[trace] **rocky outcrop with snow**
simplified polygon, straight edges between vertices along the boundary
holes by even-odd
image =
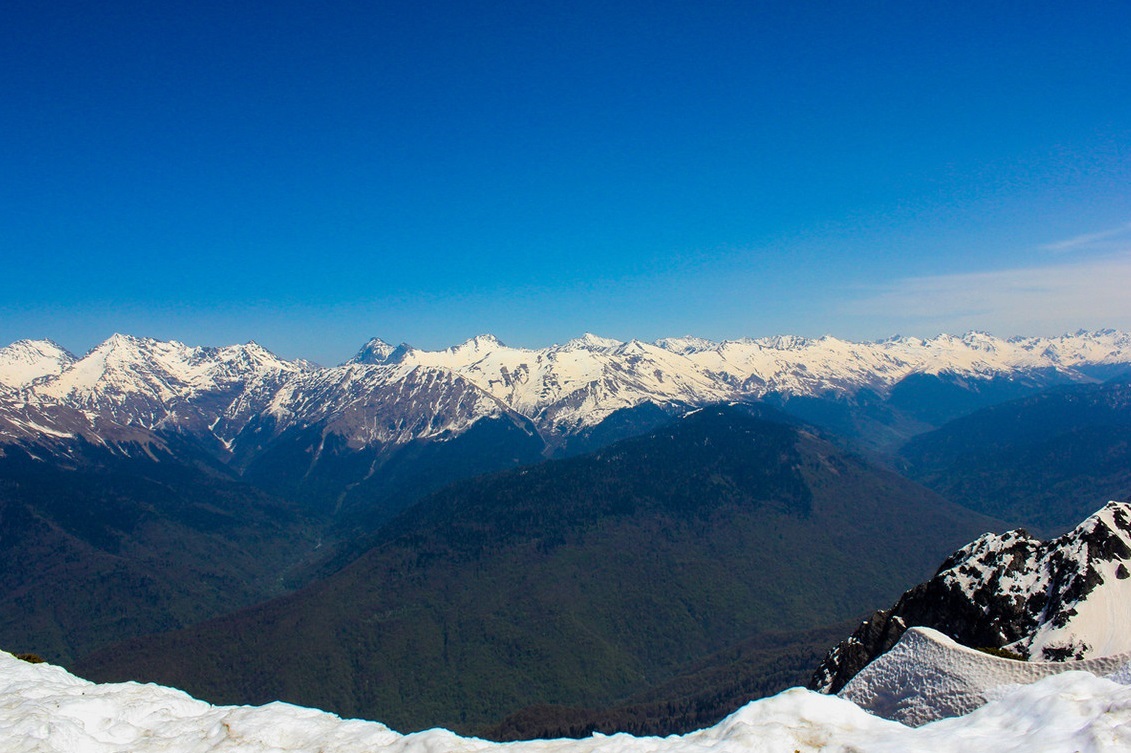
[[[1075,661],[1131,653],[1131,537],[1131,502],[1110,502],[1071,531],[1053,540],[1041,541],[1021,530],[985,535],[950,556],[931,580],[906,592],[892,609],[879,611],[861,625],[854,634],[830,651],[810,685],[825,692],[838,692],[867,664],[893,647],[909,626],[931,627],[968,646],[1002,648],[1034,661]]]

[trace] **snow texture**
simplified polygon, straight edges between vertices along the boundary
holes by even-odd
[[[56,376],[76,361],[75,357],[67,351],[50,340],[22,340],[0,349],[0,388],[17,388],[27,386],[36,380],[45,377]]]
[[[928,628],[912,627],[904,633],[897,644],[858,673],[838,695],[879,716],[913,726],[948,717],[964,715],[983,705],[1001,692],[1002,687],[1031,683],[1042,678],[1071,671],[1082,671],[1101,676],[1121,672],[1131,661],[1131,652],[1071,662],[1022,661],[996,656],[961,645],[940,632]]]
[[[796,688],[747,705],[713,727],[681,736],[639,738],[621,734],[574,740],[548,740],[501,744],[459,736],[439,728],[403,736],[376,722],[345,720],[324,712],[278,703],[257,707],[214,707],[176,690],[149,684],[128,683],[96,685],[74,677],[61,668],[43,664],[32,665],[0,652],[0,747],[9,753],[436,753],[774,753],[786,752],[903,753],[910,751],[968,752],[974,750],[1037,753],[1125,751],[1131,748],[1131,688],[1084,672],[1070,672],[1001,691],[999,697],[965,717],[944,720],[915,729],[869,714],[849,701]]]

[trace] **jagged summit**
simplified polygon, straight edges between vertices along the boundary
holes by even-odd
[[[587,332],[580,337],[569,340],[564,345],[560,346],[563,349],[576,349],[596,351],[602,351],[612,349],[624,344],[623,342],[615,339],[603,337]]]
[[[1065,535],[1043,543],[1022,531],[984,536],[953,555],[939,572],[945,584],[983,603],[1002,595],[1025,603],[1033,617],[1031,627],[1021,615],[1022,636],[1003,646],[1037,660],[1081,659],[1131,651],[1131,565],[1131,503],[1112,501]],[[1004,639],[1013,637],[1004,624],[999,635]]]
[[[766,348],[776,350],[798,350],[808,347],[813,341],[805,337],[794,335],[779,335],[755,340],[759,345]]]
[[[1131,367],[1131,336],[1113,330],[1052,338],[998,339],[980,332],[929,339],[897,338],[875,343],[858,343],[827,336],[816,339],[786,336],[716,342],[690,336],[626,342],[589,333],[562,344],[535,349],[509,347],[488,333],[443,350],[421,350],[373,338],[343,365],[328,368],[282,359],[256,343],[219,347],[200,347],[116,333],[79,359],[47,341],[26,341],[0,350],[0,385],[11,400],[15,394],[41,412],[81,411],[82,423],[157,428],[204,426],[226,446],[264,411],[300,424],[358,404],[355,393],[365,383],[378,390],[403,390],[413,368],[434,375],[426,381],[414,376],[419,426],[443,435],[445,420],[432,415],[452,397],[439,391],[459,389],[467,406],[496,404],[531,421],[549,444],[598,424],[616,412],[650,403],[665,409],[776,396],[850,400],[864,389],[883,397],[910,375],[944,376],[973,385],[978,380],[1025,378],[1032,385],[1101,381]],[[327,405],[303,418],[312,407],[297,385],[313,379]],[[76,430],[73,419],[56,425],[36,418],[35,425],[67,434]],[[367,417],[355,416],[347,423],[362,426]],[[24,417],[20,437],[32,431]]]
[[[374,337],[367,342],[352,358],[346,361],[344,365],[353,364],[381,364],[387,362],[390,355],[396,351],[396,347],[386,342],[379,338]]]
[[[716,348],[720,344],[714,341],[690,335],[680,337],[660,338],[654,342],[656,346],[680,355],[687,355]]]
[[[471,338],[459,345],[454,347],[452,350],[466,350],[485,351],[497,349],[504,349],[508,347],[492,334],[486,333]]]
[[[1111,501],[1066,534],[1044,542],[1021,530],[984,535],[949,556],[931,580],[907,591],[892,609],[878,611],[830,652],[814,676],[811,687],[835,693],[873,659],[890,649],[909,626],[935,628],[967,646],[1004,648],[1035,661],[1081,660],[1131,652],[1131,527],[1131,502]]]

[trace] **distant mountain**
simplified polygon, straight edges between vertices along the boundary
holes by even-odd
[[[344,530],[371,530],[419,497],[451,481],[554,457],[576,455],[651,429],[689,409],[717,403],[763,401],[882,454],[955,415],[1054,385],[1095,382],[1094,373],[1131,365],[1131,336],[1109,330],[1051,338],[1000,339],[977,333],[929,339],[897,338],[877,343],[852,343],[829,337],[814,340],[789,336],[716,343],[692,337],[622,342],[590,335],[539,350],[509,348],[488,334],[442,351],[426,351],[373,339],[345,364],[329,368],[279,358],[255,343],[213,349],[116,334],[78,359],[50,341],[20,341],[0,350],[0,454],[15,446],[35,457],[66,460],[85,443],[121,455],[169,456],[168,447],[191,445],[270,493],[296,499]]]
[[[57,376],[76,361],[75,357],[59,345],[49,340],[22,340],[0,349],[0,389],[16,389],[28,386],[40,378]]]
[[[844,453],[780,413],[736,407],[711,407],[596,452],[457,483],[413,506],[383,528],[371,547],[343,569],[295,594],[190,629],[133,641],[96,653],[78,664],[91,677],[169,681],[220,702],[284,699],[385,720],[400,730],[438,725],[477,730],[536,703],[604,708],[692,672],[712,655],[762,634],[803,631],[843,621],[923,577],[945,552],[994,522],[937,498],[923,488]],[[762,653],[751,664],[764,668],[784,658]],[[745,687],[768,691],[755,680]]]
[[[1041,541],[1020,530],[983,536],[949,556],[932,579],[906,592],[891,609],[877,611],[848,638],[832,649],[812,679],[810,687],[827,692],[838,692],[868,663],[893,647],[907,628],[914,626],[933,628],[970,647],[999,648],[1033,660],[1077,660],[1131,652],[1131,634],[1126,630],[1131,617],[1131,503],[1111,502],[1069,532],[1051,541]]]
[[[1061,533],[1092,511],[1096,499],[1131,499],[1131,384],[1125,379],[1100,384],[1065,387],[983,409],[909,441],[901,450],[905,472],[949,499],[1014,524],[1038,529],[1044,533]]]
[[[192,435],[219,458],[244,468],[282,434],[315,428],[353,448],[398,446],[416,440],[441,440],[460,434],[481,418],[528,420],[549,448],[557,448],[621,411],[650,403],[670,412],[713,403],[771,398],[786,406],[796,398],[852,404],[856,423],[890,425],[910,420],[930,427],[957,414],[1059,383],[1095,382],[1093,374],[1131,367],[1131,335],[1109,330],[1058,337],[1000,339],[978,333],[929,339],[897,338],[876,343],[853,343],[828,337],[813,340],[788,336],[717,343],[691,337],[622,342],[590,335],[539,350],[507,347],[488,334],[443,351],[425,351],[372,339],[347,363],[330,369],[278,358],[254,343],[209,349],[116,334],[78,360],[49,341],[22,341],[0,350],[0,441],[24,442],[45,436],[58,440],[76,436],[110,447],[123,436],[139,442],[139,432],[180,432]],[[883,404],[889,414],[859,410],[858,401]]]

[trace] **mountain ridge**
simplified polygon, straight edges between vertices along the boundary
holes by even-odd
[[[875,611],[854,633],[831,650],[814,674],[809,687],[826,692],[837,692],[874,659],[891,649],[908,628],[917,627],[933,628],[968,646],[1002,649],[1024,658],[1040,661],[1068,661],[1131,652],[1131,636],[1125,629],[1131,614],[1131,503],[1111,501],[1064,535],[1042,542],[1021,529],[982,535],[944,560],[934,577],[910,589],[889,609]]]
[[[898,337],[871,343],[854,343],[828,336],[815,339],[788,336],[715,342],[691,337],[625,342],[590,335],[540,349],[510,348],[491,335],[481,335],[445,350],[427,351],[371,339],[347,362],[330,368],[280,358],[254,343],[213,348],[116,334],[78,358],[49,341],[18,341],[0,351],[0,442],[35,439],[35,429],[10,417],[23,411],[36,413],[44,436],[78,435],[112,446],[116,431],[145,432],[178,431],[192,433],[229,452],[253,417],[271,413],[279,432],[291,424],[311,426],[328,420],[327,431],[341,434],[345,416],[356,411],[358,389],[366,389],[386,403],[413,392],[418,398],[418,428],[393,439],[393,443],[464,432],[475,420],[508,412],[532,422],[552,449],[621,410],[649,402],[670,410],[728,401],[758,400],[767,397],[852,399],[865,392],[883,397],[912,375],[943,378],[964,388],[993,379],[1031,379],[1033,390],[1047,384],[1096,381],[1087,370],[1131,367],[1131,335],[1110,329],[1051,338],[997,338],[981,333],[923,339]],[[366,428],[355,424],[344,434],[351,446],[390,442],[371,414]],[[460,409],[446,414],[436,406],[447,403]]]

